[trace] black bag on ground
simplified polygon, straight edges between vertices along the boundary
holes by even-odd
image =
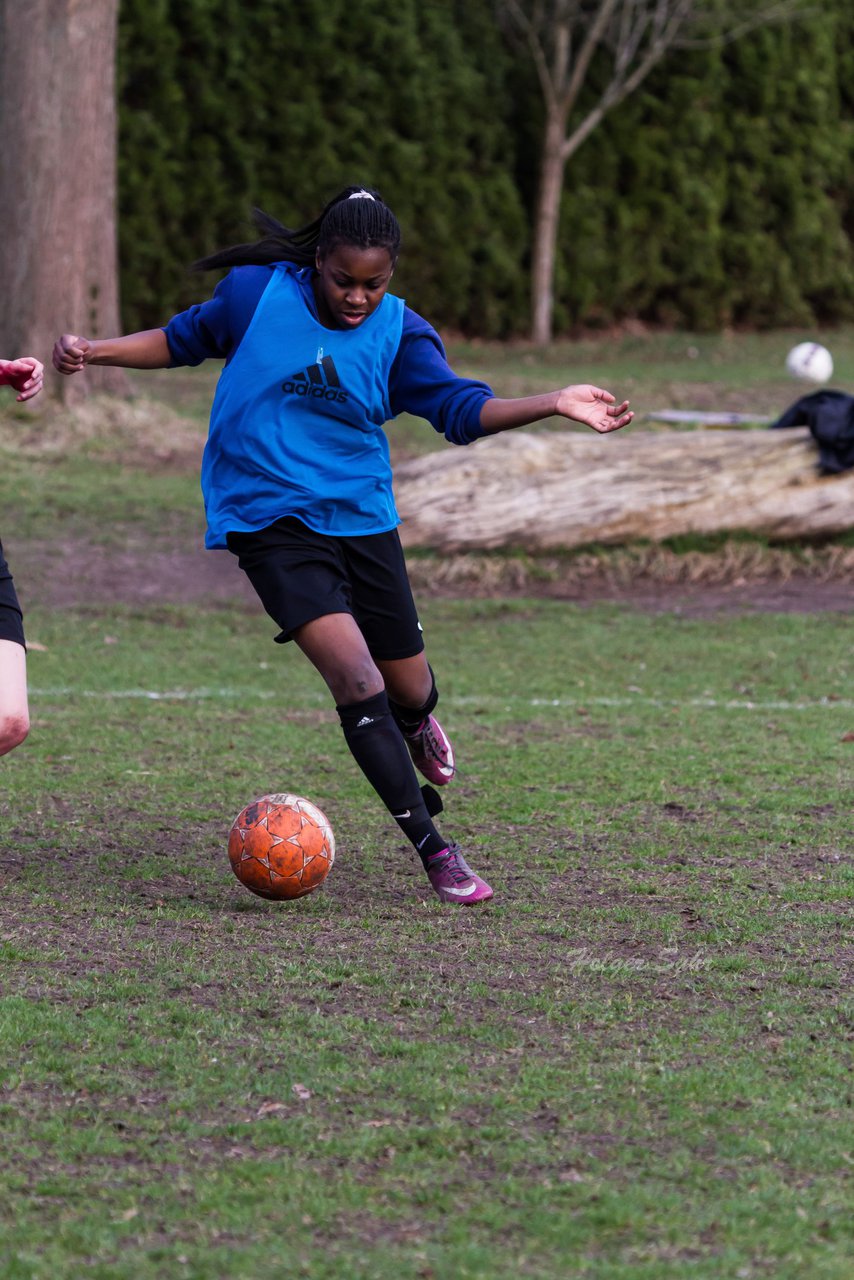
[[[819,390],[800,398],[771,425],[771,429],[808,426],[819,447],[820,459],[820,469],[823,474],[835,474],[854,468],[854,396],[836,390]]]

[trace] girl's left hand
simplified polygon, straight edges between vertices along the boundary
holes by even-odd
[[[38,394],[43,385],[44,371],[43,364],[34,357],[23,357],[13,360],[0,360],[0,384],[7,384],[13,386],[19,393],[17,397],[17,401],[26,401]]]
[[[558,414],[587,426],[599,433],[609,433],[629,424],[633,419],[634,413],[628,410],[629,401],[623,401],[619,406],[615,402],[615,397],[609,392],[589,384],[567,386],[558,393],[557,408]]]

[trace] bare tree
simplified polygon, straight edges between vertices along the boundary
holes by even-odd
[[[98,337],[119,331],[116,212],[116,129],[115,62],[118,0],[0,0],[0,286],[4,300],[0,313],[0,354],[34,355],[48,363],[53,341],[64,330]],[[94,387],[124,394],[128,386],[124,371],[90,367],[80,378],[62,379],[52,374],[53,395],[76,398]]]
[[[756,0],[498,0],[514,32],[522,38],[535,64],[545,108],[545,117],[534,230],[531,279],[533,341],[546,344],[552,337],[555,263],[561,199],[566,164],[611,110],[632,94],[671,50],[734,40],[761,25],[787,20],[796,15],[793,0],[783,0],[769,7]],[[609,59],[610,72],[596,101],[582,112],[576,110],[594,58],[598,55]]]

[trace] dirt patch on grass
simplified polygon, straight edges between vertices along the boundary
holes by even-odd
[[[294,955],[331,966],[327,977],[309,984],[305,1005],[322,1014],[427,1020],[437,1036],[454,1031],[434,1025],[441,1012],[421,980],[429,971],[439,983],[471,962],[488,974],[491,992],[456,991],[455,1001],[476,1017],[519,999],[533,1025],[550,1024],[555,1012],[538,1004],[544,972],[563,999],[580,998],[591,975],[614,992],[639,979],[691,1002],[694,984],[706,985],[708,959],[720,947],[699,937],[720,927],[729,894],[736,894],[746,917],[765,917],[760,935],[748,928],[738,947],[746,963],[745,981],[785,953],[792,968],[827,965],[826,981],[838,989],[849,959],[838,931],[845,904],[823,893],[814,855],[766,847],[756,861],[716,862],[714,876],[700,847],[649,864],[639,885],[631,850],[600,834],[582,837],[564,831],[535,835],[531,829],[492,824],[495,847],[507,847],[509,832],[527,848],[525,865],[541,868],[536,874],[492,863],[488,843],[478,856],[478,869],[496,885],[498,907],[513,900],[526,903],[523,925],[489,908],[476,912],[441,909],[408,845],[390,846],[382,898],[377,897],[374,877],[365,874],[366,855],[357,841],[348,841],[327,887],[294,903],[270,904],[246,892],[233,877],[226,858],[223,822],[215,818],[193,827],[193,850],[185,848],[180,872],[174,868],[176,833],[151,827],[146,831],[144,858],[133,875],[103,870],[104,849],[123,851],[133,867],[140,846],[136,826],[103,829],[93,812],[86,821],[86,841],[70,839],[57,847],[52,827],[10,828],[0,868],[0,941],[22,957],[50,955],[50,969],[35,982],[27,967],[19,973],[21,995],[62,1001],[67,983],[117,974],[144,976],[156,955],[164,963],[188,947],[212,956],[221,946],[230,951],[237,924],[242,952],[269,958],[266,995],[272,1010],[285,992],[292,1006],[303,1003],[288,967]],[[224,989],[235,976],[212,962],[186,987],[182,972],[160,977],[172,996],[211,1008],[230,998]],[[366,976],[388,971],[390,937],[401,936],[393,948],[397,995],[382,1005]],[[31,900],[35,866],[40,886],[63,885],[63,908]],[[698,883],[710,887],[705,905],[697,904]],[[649,927],[661,915],[670,919],[668,931]],[[797,900],[784,893],[793,882],[801,886]],[[264,1011],[268,1003],[258,992],[253,1007]],[[346,972],[351,962],[362,974],[361,981]],[[816,936],[815,917],[820,912],[825,924]],[[127,994],[128,1008],[144,996]],[[282,952],[283,927],[291,950]],[[563,868],[567,847],[576,851]],[[135,944],[127,945],[130,920]],[[702,963],[686,963],[702,952]]]
[[[756,612],[854,612],[854,547],[836,546],[798,550],[770,549],[748,544],[728,543],[716,551],[680,553],[655,547],[539,558],[472,555],[409,558],[410,577],[417,598],[545,598],[583,605],[614,602],[648,613],[675,613],[690,617]],[[23,606],[38,605],[52,609],[161,603],[214,607],[237,604],[260,614],[262,609],[234,557],[226,551],[206,551],[184,535],[171,550],[153,548],[138,538],[109,546],[82,539],[12,543],[6,548]]]

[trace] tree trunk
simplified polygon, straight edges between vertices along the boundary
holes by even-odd
[[[466,449],[430,454],[398,467],[395,482],[404,545],[448,551],[518,547],[533,551],[644,540],[658,541],[690,533],[749,531],[776,540],[836,534],[854,527],[854,472],[824,478],[817,473],[818,451],[807,428],[786,430],[631,432],[599,437],[568,432],[510,433],[482,440]]]
[[[119,0],[0,0],[0,277],[4,296],[0,315],[0,355],[35,355],[48,365],[54,340],[63,331],[101,338],[120,332],[117,272],[115,50]],[[54,395],[76,399],[94,388],[126,395],[129,385],[123,369],[91,368],[69,380],[50,373],[47,386]]]
[[[552,339],[555,268],[560,210],[565,162],[562,150],[565,132],[565,120],[556,106],[548,106],[541,162],[541,174],[537,200],[532,257],[531,287],[532,291],[532,338],[535,343],[546,345]]]

